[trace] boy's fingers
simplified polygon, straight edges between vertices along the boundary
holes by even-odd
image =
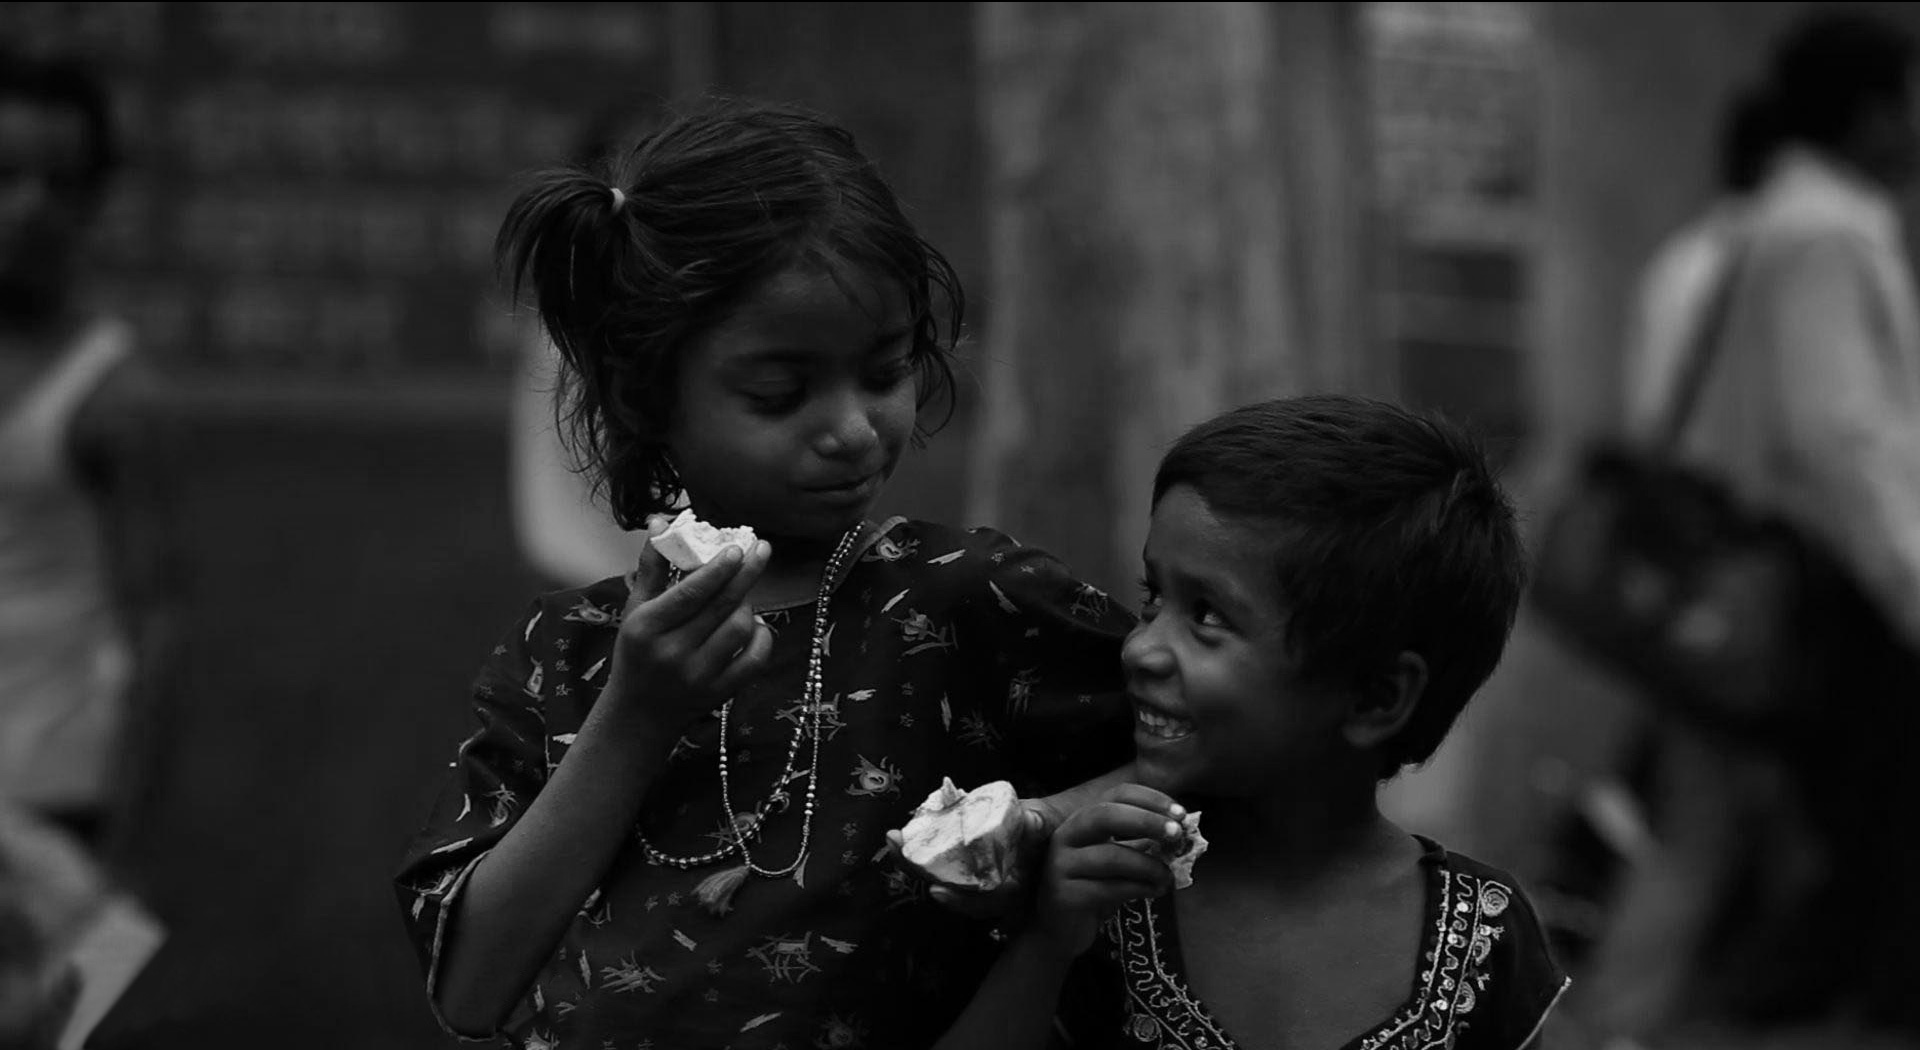
[[[1113,788],[1107,796],[1108,800],[1158,812],[1177,820],[1184,816],[1186,810],[1171,797],[1156,789],[1136,783],[1124,783]]]
[[[1171,884],[1171,871],[1167,864],[1157,856],[1113,842],[1057,853],[1055,869],[1061,880],[1075,880],[1135,882],[1158,886]]]
[[[1105,802],[1086,807],[1070,819],[1056,834],[1056,841],[1073,848],[1090,847],[1120,839],[1149,839],[1163,841],[1176,841],[1181,833],[1180,825],[1164,812],[1119,802]]]

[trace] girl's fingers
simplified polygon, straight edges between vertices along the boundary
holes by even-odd
[[[763,540],[742,555],[738,569],[703,606],[687,617],[679,628],[691,646],[700,646],[746,603],[748,594],[766,567],[772,549]]]
[[[655,598],[665,589],[670,567],[664,558],[649,542],[641,551],[635,567],[625,576],[629,587],[629,595],[625,605],[625,610],[629,615],[640,605]],[[664,519],[657,515],[649,518],[647,530],[650,537],[657,534],[665,528]]]
[[[713,688],[715,693],[722,696],[730,695],[738,689],[741,684],[759,674],[765,666],[772,651],[773,637],[771,630],[763,624],[755,623],[748,643],[715,678]]]
[[[731,615],[694,649],[684,665],[689,681],[713,683],[742,655],[753,640],[758,623],[745,605],[735,606]]]
[[[677,583],[640,604],[627,619],[649,634],[661,634],[681,628],[710,607],[739,571],[742,561],[738,551],[730,548],[710,562],[688,574]],[[656,551],[649,547],[645,553],[665,564]]]

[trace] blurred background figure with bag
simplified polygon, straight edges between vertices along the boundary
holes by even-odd
[[[85,299],[78,250],[102,199],[116,155],[107,99],[101,85],[82,67],[59,59],[0,58],[0,797],[39,812],[88,842],[97,840],[131,660],[107,538],[116,482],[111,446],[140,378],[131,328]]]
[[[1866,14],[1818,12],[1788,31],[1775,51],[1766,88],[1786,143],[1745,217],[1731,224],[1695,312],[1629,387],[1630,444],[1598,452],[1544,535],[1536,604],[1561,635],[1631,686],[1652,714],[1629,734],[1621,765],[1582,796],[1597,833],[1623,863],[1615,880],[1593,877],[1611,866],[1592,849],[1562,859],[1610,916],[1576,1013],[1610,1045],[1819,1047],[1913,1045],[1920,1033],[1907,948],[1920,920],[1904,876],[1920,858],[1909,836],[1884,814],[1905,812],[1920,789],[1906,755],[1920,720],[1920,319],[1895,196],[1912,186],[1917,148],[1912,92],[1916,47],[1902,28]]]

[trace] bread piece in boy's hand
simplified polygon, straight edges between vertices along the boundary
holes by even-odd
[[[1185,889],[1193,884],[1192,870],[1196,861],[1208,849],[1208,842],[1199,830],[1200,811],[1189,811],[1180,821],[1183,833],[1178,845],[1170,849],[1163,849],[1162,854],[1173,874],[1175,889]]]
[[[673,566],[683,572],[691,572],[708,563],[729,547],[737,548],[744,554],[752,550],[758,538],[749,527],[720,528],[699,520],[689,508],[681,512],[664,531],[651,537],[649,542]]]
[[[995,781],[970,791],[962,791],[946,778],[941,787],[927,797],[898,835],[901,858],[934,883],[991,893],[1014,877],[1025,816],[1014,787],[1006,781]]]
[[[1141,839],[1123,840],[1121,844],[1159,858],[1167,864],[1173,875],[1175,889],[1185,889],[1193,884],[1192,870],[1196,861],[1208,849],[1208,842],[1199,830],[1200,811],[1188,811],[1178,820],[1182,832],[1176,843]]]

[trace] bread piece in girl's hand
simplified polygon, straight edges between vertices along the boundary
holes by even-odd
[[[900,852],[906,862],[933,882],[987,892],[994,891],[1014,875],[1024,816],[1016,791],[1007,781],[995,781],[970,791],[961,791],[949,778],[918,807],[901,833]]]
[[[682,572],[691,572],[710,562],[728,547],[738,548],[743,555],[752,550],[758,538],[749,527],[720,528],[699,520],[689,508],[681,512],[664,531],[650,538],[651,543],[667,561]]]

